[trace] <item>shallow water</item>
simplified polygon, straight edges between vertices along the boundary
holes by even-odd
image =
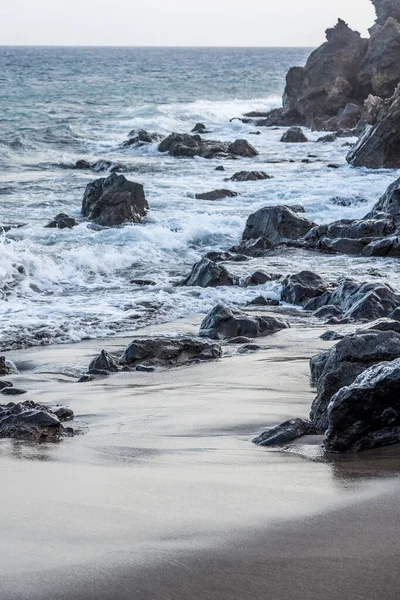
[[[345,139],[328,145],[314,143],[320,134],[308,132],[310,143],[290,146],[279,143],[282,131],[260,129],[260,135],[249,135],[255,128],[230,119],[251,110],[278,107],[288,67],[306,62],[308,49],[270,49],[0,48],[1,95],[0,100],[0,223],[26,223],[24,227],[2,234],[0,260],[1,301],[0,346],[3,350],[23,345],[66,342],[125,333],[148,323],[158,323],[209,310],[219,300],[241,305],[263,290],[272,296],[280,291],[271,283],[257,289],[195,289],[174,287],[200,256],[210,249],[226,249],[239,241],[248,214],[261,207],[278,203],[303,204],[310,218],[323,223],[339,218],[363,216],[395,176],[395,172],[357,170],[345,165]],[[143,183],[151,209],[143,224],[95,231],[86,222],[71,230],[44,229],[44,225],[61,210],[78,218],[85,184],[101,175],[68,169],[79,157],[94,161],[103,158],[126,165],[128,178]],[[215,172],[219,160],[175,159],[159,154],[155,144],[140,148],[120,146],[132,129],[143,128],[166,135],[172,131],[187,132],[200,120],[213,132],[206,137],[224,140],[246,137],[261,152],[257,158],[223,162],[227,172]],[[231,270],[249,270],[253,265],[286,274],[293,271],[293,261],[333,278],[349,273],[363,279],[373,267],[395,286],[400,284],[394,262],[289,252]],[[265,170],[275,178],[267,181],[243,183],[223,182],[235,172],[244,169]],[[193,194],[225,186],[239,193],[237,197],[215,202],[196,201]],[[130,283],[135,276],[155,279],[155,287],[142,288]],[[331,199],[338,196],[352,200],[350,207],[337,206]],[[310,154],[316,155],[308,165],[300,161]],[[326,168],[331,162],[341,164],[339,169]]]

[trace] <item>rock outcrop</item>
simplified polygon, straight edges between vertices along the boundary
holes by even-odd
[[[122,175],[113,174],[108,177],[96,180],[88,184],[85,191],[82,206],[82,215],[102,226],[116,226],[128,223],[139,223],[146,214],[149,208],[147,201],[144,194],[144,190],[141,184],[129,181]]]
[[[202,337],[206,337],[217,340],[228,339],[242,336],[252,338],[269,335],[283,329],[290,327],[286,321],[278,318],[266,316],[251,316],[237,309],[222,305],[217,305],[205,318],[201,325],[199,335]]]
[[[231,156],[252,157],[259,155],[257,151],[250,143],[243,139],[238,139],[233,142],[222,142],[211,140],[203,140],[200,135],[194,135],[173,133],[159,143],[158,150],[161,152],[168,152],[169,156],[180,157],[193,157],[197,156],[209,159],[221,157],[222,158]]]

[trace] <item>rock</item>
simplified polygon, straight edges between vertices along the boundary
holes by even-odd
[[[248,256],[241,254],[232,254],[231,252],[217,251],[211,251],[206,253],[204,257],[214,262],[223,262],[227,261],[240,262],[245,262],[249,260]]]
[[[141,286],[153,286],[157,285],[157,282],[153,280],[149,279],[134,279],[129,282],[132,284],[133,284]]]
[[[78,379],[78,383],[81,383],[94,381],[95,377],[92,375],[86,375],[88,374],[84,375]]]
[[[60,213],[51,221],[44,227],[49,228],[56,228],[63,229],[67,228],[71,229],[77,225],[77,221],[73,218],[64,213]]]
[[[2,388],[0,393],[4,395],[15,396],[19,395],[23,395],[27,393],[27,391],[22,389],[7,386]]]
[[[220,165],[216,167],[215,170],[216,171],[225,171],[225,167],[222,165]]]
[[[59,408],[54,410],[54,414],[57,416],[60,421],[60,422],[64,422],[72,420],[74,418],[74,414],[72,410],[68,408],[63,407],[59,407]]]
[[[203,200],[213,201],[221,199],[228,197],[234,197],[238,196],[238,193],[227,189],[220,189],[209,192],[197,194],[195,196],[196,199]]]
[[[136,371],[141,372],[153,372],[155,371],[155,367],[150,366],[146,366],[141,364],[136,366]]]
[[[84,170],[91,169],[91,163],[84,159],[78,159],[73,167],[73,168],[79,170]]]
[[[191,131],[193,133],[197,133],[202,134],[209,133],[207,130],[206,126],[202,123],[197,123]]]
[[[135,339],[126,349],[120,359],[120,364],[135,367],[139,365],[147,367],[152,366],[176,366],[187,363],[193,360],[212,360],[218,358],[222,355],[222,349],[218,344],[206,342],[196,338],[166,338],[161,337],[155,338]]]
[[[273,428],[267,430],[257,437],[252,440],[256,445],[267,447],[284,445],[298,438],[308,435],[316,435],[318,432],[314,425],[309,421],[297,418],[285,422]]]
[[[273,177],[264,172],[260,171],[241,171],[234,174],[230,179],[232,181],[242,182],[247,181],[252,181],[272,179]]]
[[[279,306],[280,304],[278,300],[267,298],[263,296],[258,296],[252,300],[247,303],[247,306]]]
[[[343,339],[344,335],[339,333],[335,331],[330,330],[325,332],[319,337],[324,341],[335,341]]]
[[[271,334],[283,329],[290,327],[286,321],[274,317],[264,316],[250,316],[240,310],[221,305],[217,305],[205,318],[201,325],[199,335],[202,337],[208,337],[214,339],[227,339],[242,336],[253,338]]]
[[[333,143],[337,138],[336,134],[332,133],[331,133],[317,139],[317,143]]]
[[[397,307],[393,312],[388,315],[389,319],[400,321],[400,307]]]
[[[328,286],[320,276],[310,271],[303,271],[296,274],[288,276],[283,280],[282,285],[283,287],[281,295],[281,299],[289,304],[302,305],[306,305],[309,300],[315,298],[320,297],[328,290]]]
[[[122,144],[126,147],[133,145],[141,146],[147,144],[157,142],[163,139],[163,136],[157,133],[153,132],[149,132],[145,130],[140,130],[136,131],[134,130],[129,133],[129,139]]]
[[[45,406],[37,404],[31,401],[24,401],[26,402],[16,404],[12,403],[5,405],[0,405],[0,438],[10,438],[18,440],[25,440],[37,442],[52,442],[59,441],[63,435],[70,435],[72,431],[63,427],[58,417],[52,410]],[[69,411],[71,414],[69,419],[73,419],[73,412]]]
[[[372,0],[372,4],[374,5],[376,11],[377,17],[376,23],[380,25],[384,25],[387,19],[391,17],[399,21],[400,19],[400,7],[399,0]]]
[[[231,345],[242,344],[247,344],[252,343],[252,340],[249,338],[243,336],[239,336],[228,340],[227,343],[227,344]]]
[[[102,350],[99,356],[94,358],[91,362],[89,366],[88,370],[92,372],[95,370],[99,370],[107,372],[117,372],[119,369],[119,365],[117,359],[108,353],[104,350]]]
[[[111,371],[107,370],[108,369],[96,368],[89,368],[87,372],[88,375],[92,375],[96,376],[107,377],[109,376]]]
[[[110,171],[111,173],[127,169],[121,163],[114,163],[110,161],[106,160],[99,160],[94,163],[90,163],[83,159],[79,159],[72,168],[79,170],[91,170],[97,172]]]
[[[331,163],[327,165],[328,168],[335,169],[339,169],[340,167],[340,165],[335,163]]]
[[[328,415],[327,408],[332,398],[340,389],[353,383],[358,375],[376,363],[393,360],[400,355],[400,334],[393,331],[383,331],[365,330],[345,337],[329,350],[312,359],[310,363],[312,376],[317,386],[317,396],[312,405],[310,419],[320,430],[326,430],[328,426]]]
[[[396,307],[400,305],[400,296],[387,285],[379,282],[370,282],[358,283],[350,279],[344,279],[340,281],[338,288],[331,295],[330,303],[339,307],[345,317],[355,320],[363,320],[370,321],[389,316]]]
[[[214,287],[238,285],[239,279],[233,276],[222,266],[205,258],[194,265],[190,274],[182,283],[183,286]]]
[[[356,127],[362,116],[362,112],[359,105],[352,103],[347,103],[344,108],[339,111],[337,121],[337,129],[339,130],[350,130]],[[342,132],[340,137],[344,137],[343,132]],[[351,137],[351,131],[350,134]]]
[[[190,157],[199,156],[208,159],[225,156],[232,156],[253,157],[259,154],[246,140],[240,139],[232,143],[226,142],[220,142],[212,140],[204,140],[197,134],[193,135],[172,133],[159,144],[158,149],[161,152],[168,152],[171,156],[180,157]]]
[[[19,373],[15,365],[12,361],[6,359],[5,356],[0,356],[0,377],[6,375]]]
[[[278,276],[271,274],[266,273],[262,271],[257,271],[250,276],[246,278],[245,283],[246,286],[257,286],[265,284],[267,282],[279,279],[279,276]]]
[[[262,347],[256,344],[247,344],[242,346],[237,350],[238,355],[239,354],[246,354],[256,352],[262,349]]]
[[[366,219],[379,219],[380,215],[382,217],[381,213],[384,213],[384,219],[386,214],[395,217],[400,216],[400,178],[397,179],[390,185],[382,196],[365,218]],[[389,235],[395,231],[393,226],[392,229],[385,232],[386,235]]]
[[[13,387],[13,383],[9,381],[0,380],[0,390],[4,390],[2,389],[9,387]]]
[[[82,206],[82,215],[102,226],[115,226],[130,222],[139,223],[146,214],[149,208],[144,194],[143,185],[129,181],[122,175],[113,174],[108,177],[96,180],[88,184],[85,191]]]
[[[328,426],[324,440],[325,449],[330,452],[356,452],[399,443],[400,435],[400,358],[389,362],[385,362],[372,366],[359,375],[351,385],[342,388],[332,397],[328,410]]]
[[[323,319],[334,317],[336,317],[340,318],[344,315],[342,315],[342,311],[337,307],[333,305],[329,305],[321,307],[314,312],[314,316],[318,318]]]
[[[260,251],[274,248],[279,245],[284,244],[288,244],[293,241],[297,241],[302,238],[316,226],[316,225],[307,219],[298,216],[295,212],[284,206],[275,206],[271,207],[265,207],[250,215],[247,220],[245,229],[242,238],[242,243],[235,250],[248,254],[256,254]]]
[[[281,142],[290,143],[303,143],[308,142],[307,138],[300,127],[294,126],[290,128],[289,128],[281,138]]]

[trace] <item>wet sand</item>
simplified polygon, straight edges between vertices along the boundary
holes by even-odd
[[[120,373],[88,383],[76,383],[76,379],[99,349],[123,348],[130,339],[87,342],[76,345],[29,349],[8,355],[18,363],[22,374],[13,378],[14,383],[29,390],[28,398],[45,403],[69,405],[76,413],[76,423],[85,433],[56,445],[38,446],[1,440],[0,451],[2,532],[0,550],[0,600],[185,599],[189,598],[218,600],[273,596],[278,599],[348,598],[357,599],[398,598],[399,571],[398,510],[400,452],[396,447],[353,456],[324,458],[319,451],[319,439],[306,438],[283,453],[251,445],[250,439],[265,427],[295,416],[307,416],[314,393],[310,387],[308,361],[313,354],[331,345],[318,339],[323,329],[300,324],[258,342],[264,348],[255,354],[237,355],[234,346],[227,350],[231,355],[211,363],[152,373]],[[197,323],[182,321],[178,327],[186,332],[195,331]]]

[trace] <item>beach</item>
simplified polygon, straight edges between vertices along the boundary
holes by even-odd
[[[374,600],[378,589],[389,598],[396,598],[396,496],[398,492],[399,448],[380,449],[366,454],[323,457],[319,439],[304,438],[279,451],[256,447],[249,441],[264,428],[294,416],[306,417],[314,394],[310,384],[308,358],[333,344],[319,340],[323,327],[312,327],[301,317],[295,327],[261,339],[261,351],[242,356],[227,345],[225,356],[217,361],[150,373],[119,373],[87,383],[76,383],[79,373],[102,346],[101,341],[30,349],[14,353],[21,373],[12,378],[15,385],[29,387],[29,398],[49,405],[64,404],[75,410],[75,428],[85,433],[55,444],[38,445],[5,440],[0,443],[3,486],[0,509],[7,516],[2,531],[0,586],[3,600],[107,598],[244,598],[265,593],[265,586],[280,598],[334,598],[340,593]],[[173,328],[187,334],[197,330],[198,318],[176,322]],[[103,340],[108,351],[124,347],[127,339]],[[156,331],[166,335],[167,325]],[[141,335],[154,335],[151,327]]]

